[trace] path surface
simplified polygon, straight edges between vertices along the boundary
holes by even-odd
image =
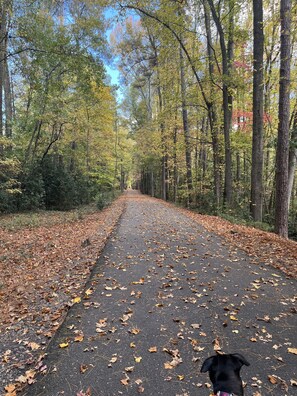
[[[92,396],[135,395],[165,396],[210,395],[210,390],[205,385],[209,380],[207,374],[200,374],[200,368],[204,359],[213,354],[213,340],[217,340],[224,352],[241,352],[252,365],[242,368],[242,378],[247,382],[246,395],[297,395],[297,387],[290,384],[290,380],[297,380],[297,356],[287,349],[297,347],[296,326],[296,282],[270,267],[252,264],[244,253],[235,251],[223,243],[221,239],[205,231],[202,227],[170,205],[131,192],[128,197],[127,208],[117,229],[108,243],[99,260],[87,289],[86,298],[72,307],[64,323],[51,343],[44,361],[48,368],[47,374],[39,377],[37,382],[25,390],[24,395],[73,396],[90,388]],[[270,381],[268,376],[277,375]]]

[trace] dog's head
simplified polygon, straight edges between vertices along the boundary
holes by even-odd
[[[213,385],[213,390],[216,395],[219,391],[238,396],[243,396],[243,392],[242,381],[240,377],[240,370],[243,365],[250,366],[249,362],[240,354],[225,354],[213,356],[210,357],[205,360],[201,368],[201,372],[209,372],[209,376],[211,381]]]

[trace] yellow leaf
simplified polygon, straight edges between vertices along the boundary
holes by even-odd
[[[151,353],[156,353],[157,351],[157,347],[155,346],[148,349],[150,350],[147,350]]]
[[[183,379],[184,381],[185,376],[183,375],[179,375],[177,376],[178,380],[182,381]]]
[[[89,289],[86,290],[85,293],[87,296],[91,295],[93,292],[93,290],[89,288]]]
[[[74,338],[75,343],[76,342],[82,342],[84,338],[84,335],[82,334],[78,335]]]
[[[288,348],[288,352],[293,354],[297,355],[297,348]]]
[[[134,357],[136,363],[140,363],[142,359],[142,357]]]
[[[74,297],[76,298],[72,299],[72,303],[74,304],[82,302],[81,301],[81,297]]]
[[[58,345],[60,346],[58,347],[63,348],[67,348],[69,345],[69,343],[62,343]]]
[[[238,321],[238,320],[234,315],[230,315],[230,320],[234,321]]]
[[[141,330],[137,328],[132,328],[130,331],[130,333],[135,335],[139,334]]]
[[[130,343],[130,348],[135,348],[136,346],[137,345],[133,342]]]

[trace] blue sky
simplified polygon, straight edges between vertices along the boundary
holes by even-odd
[[[120,86],[119,78],[120,76],[118,69],[114,65],[110,64],[105,64],[106,71],[109,76],[110,76],[112,84]],[[106,18],[111,20],[113,22],[116,16],[116,12],[113,8],[109,7],[110,8],[107,8],[105,12],[105,16]],[[111,28],[106,31],[106,37],[109,43],[110,43],[110,35],[113,29],[112,25]],[[121,97],[120,90],[118,90],[118,97]]]
[[[119,85],[119,70],[118,72],[117,68],[106,65],[105,66],[107,73],[111,78],[111,83],[115,85]]]

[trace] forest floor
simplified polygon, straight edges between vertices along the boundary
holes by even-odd
[[[162,233],[157,224],[166,207],[170,212],[170,216],[174,213],[179,216],[188,218],[194,233],[202,224],[207,233],[219,235],[220,245],[229,248],[224,271],[228,275],[230,263],[242,262],[242,258],[230,258],[230,254],[243,251],[248,254],[249,263],[261,266],[262,270],[271,266],[280,270],[283,274],[271,273],[268,283],[276,288],[279,277],[284,282],[297,277],[297,242],[284,240],[273,234],[243,226],[235,225],[217,217],[201,215],[149,197],[128,194],[119,198],[108,208],[100,212],[60,214],[45,215],[40,224],[40,216],[34,217],[29,226],[21,217],[4,216],[0,217],[0,332],[1,338],[0,395],[14,396],[23,385],[34,383],[37,373],[45,373],[49,370],[44,362],[44,354],[49,342],[55,335],[70,308],[74,309],[81,304],[86,308],[90,307],[88,299],[93,293],[93,287],[83,291],[99,256],[114,228],[128,204],[132,204],[141,214],[147,212],[155,220],[156,232]],[[206,234],[204,257],[216,257],[216,253],[208,249],[208,240]],[[260,276],[253,284],[256,291],[268,282]],[[177,252],[186,261],[190,256],[184,246]],[[160,223],[169,221],[169,228],[165,233],[174,235],[177,225],[172,226],[170,232],[170,220],[163,219]],[[136,223],[137,227],[128,231],[142,233],[142,223]],[[270,384],[282,384],[278,377],[271,377]],[[137,256],[132,250],[130,255],[124,251],[126,259],[133,259]],[[83,340],[83,336],[78,330],[75,341],[79,343]],[[128,312],[122,321],[125,325],[132,314]],[[164,251],[158,258],[160,266],[164,258]],[[142,277],[133,284],[143,284]],[[117,288],[105,286],[105,290],[113,290]],[[111,365],[117,361],[117,356],[113,357]],[[142,394],[141,382],[137,391]],[[147,224],[143,229],[143,234],[147,229]],[[257,273],[256,265],[253,274]],[[178,318],[175,323],[181,323]],[[164,306],[161,301],[160,308]],[[293,352],[297,349],[291,348]]]

